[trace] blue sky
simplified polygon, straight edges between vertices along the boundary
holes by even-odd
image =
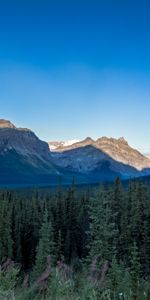
[[[131,145],[145,152],[150,152],[149,130],[150,124],[150,24],[149,12],[150,8],[149,0],[124,1],[106,0],[67,1],[63,0],[36,1],[31,0],[13,1],[6,0],[0,2],[0,117],[9,119],[17,125],[32,128],[43,140],[63,140],[76,138],[81,139],[87,136],[95,138],[106,135],[115,137],[124,136]]]

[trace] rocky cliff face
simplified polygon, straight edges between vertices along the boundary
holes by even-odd
[[[0,128],[16,128],[10,121],[2,119],[0,119]]]
[[[53,164],[51,155],[49,151],[49,148],[47,143],[40,140],[31,130],[22,128],[16,128],[10,121],[0,120],[0,182],[28,182],[37,182],[44,179],[50,180],[50,176],[57,176],[59,173],[56,166]]]
[[[24,156],[30,156],[34,155],[38,157],[43,160],[50,159],[50,154],[48,146],[48,144],[38,139],[38,138],[30,129],[16,128],[12,123],[11,127],[8,127],[3,125],[3,127],[0,126],[0,153],[6,153],[7,151],[14,150],[18,153]]]
[[[8,121],[0,120],[0,153],[6,153],[7,151],[14,150],[19,154],[23,155],[24,156],[32,156],[34,155],[43,160],[48,160],[50,159],[50,155],[49,148],[47,143],[40,140],[31,130],[22,128],[16,128],[13,124]]]
[[[146,168],[148,168],[150,167],[150,163],[148,159],[138,151],[129,146],[128,142],[123,138],[116,139],[112,138],[109,138],[103,137],[99,139],[96,142],[97,147],[106,153],[111,157],[117,161],[131,166],[135,168],[140,171]]]

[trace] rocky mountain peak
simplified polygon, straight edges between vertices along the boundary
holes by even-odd
[[[120,142],[128,145],[128,143],[125,139],[124,137],[121,137],[117,140]]]
[[[121,137],[117,139],[115,138],[109,137],[111,138],[105,136],[98,138],[96,141],[96,143],[101,144],[106,143],[109,144],[109,143],[113,144],[111,143],[115,144],[120,143],[120,144],[124,144],[128,145],[128,142],[123,138],[125,137]]]
[[[14,124],[12,124],[9,120],[1,119],[0,120],[0,128],[11,128],[15,129],[16,128]]]
[[[91,137],[87,137],[81,142],[84,143],[91,143],[91,145],[94,141],[95,142]]]
[[[96,140],[96,143],[105,142],[107,142],[113,138],[109,138],[105,136],[103,136],[99,138]]]
[[[34,134],[30,129],[26,128],[16,127],[11,121],[3,119],[0,119],[0,129],[14,129],[18,131],[26,132],[30,132],[30,133]]]

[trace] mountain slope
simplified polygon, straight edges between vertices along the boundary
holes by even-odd
[[[0,183],[5,182],[34,182],[45,181],[45,179],[50,180],[54,177],[58,177],[59,173],[56,167],[53,163],[49,150],[48,144],[38,139],[38,138],[30,129],[16,128],[10,121],[0,120]]]

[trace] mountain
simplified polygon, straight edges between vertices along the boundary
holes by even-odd
[[[0,183],[27,183],[50,182],[56,180],[59,174],[59,171],[52,161],[51,155],[49,151],[49,148],[47,143],[40,140],[31,130],[24,128],[18,128],[9,121],[0,119]]]
[[[52,154],[54,163],[58,166],[69,169],[69,170],[79,172],[83,174],[88,174],[89,177],[101,178],[105,173],[104,177],[108,179],[114,175],[119,174],[123,178],[142,176],[150,174],[150,160],[139,152],[128,145],[127,141],[123,138],[118,139],[105,137],[99,138],[96,141],[88,137],[85,140],[65,146],[58,143],[57,146]]]

